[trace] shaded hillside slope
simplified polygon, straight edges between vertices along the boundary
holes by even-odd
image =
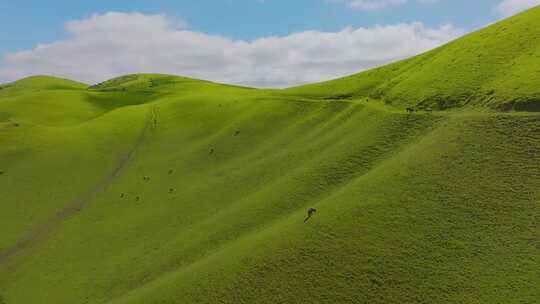
[[[473,107],[485,107],[506,111],[513,109],[523,111],[540,111],[540,34],[540,6],[466,36],[434,50],[418,56],[366,72],[332,81],[289,89],[291,93],[321,98],[336,98],[369,97],[381,100],[400,107],[413,106],[420,108],[446,109],[466,106]]]
[[[120,77],[95,86],[30,87],[17,93],[0,90],[0,281],[0,295],[6,304],[31,303],[508,303],[536,303],[540,298],[538,269],[540,265],[540,114],[533,112],[488,112],[498,101],[470,103],[460,111],[406,114],[400,107],[418,102],[402,100],[394,86],[379,96],[346,91],[351,83],[366,86],[363,74],[334,82],[284,90],[256,90],[167,75],[144,74]],[[538,11],[532,10],[495,26],[507,25],[509,31]],[[428,96],[428,87],[417,85],[410,96]],[[485,38],[482,32],[466,37],[472,45]],[[308,207],[317,207],[318,213],[304,224]],[[397,99],[391,104],[375,101],[393,96]],[[533,88],[511,96],[532,96]]]

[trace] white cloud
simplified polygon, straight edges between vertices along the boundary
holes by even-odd
[[[374,11],[405,4],[409,2],[409,0],[326,0],[327,2],[334,3],[343,3],[347,4],[351,8],[360,10],[369,11]],[[436,2],[439,0],[416,0],[416,2],[427,4]]]
[[[535,6],[540,5],[540,0],[504,0],[496,7],[496,11],[503,17],[508,17],[516,14],[524,10],[531,8]]]
[[[95,15],[87,19],[68,22],[65,28],[71,36],[64,40],[39,45],[32,49],[6,55],[0,65],[0,81],[9,81],[34,74],[48,74],[93,83],[124,74],[148,72],[176,74],[222,82],[265,87],[280,87],[328,79],[356,72],[414,55],[433,48],[461,35],[462,31],[448,24],[431,29],[420,23],[388,25],[365,28],[347,28],[339,32],[306,31],[281,37],[267,37],[251,41],[237,40],[188,30],[162,15],[146,15],[138,13],[119,13],[111,12],[103,15]]]
[[[377,10],[392,6],[396,6],[399,5],[404,4],[408,1],[406,0],[346,0],[349,6],[355,9],[366,10]]]

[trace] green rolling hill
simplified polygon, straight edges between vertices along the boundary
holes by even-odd
[[[128,75],[93,86],[46,76],[28,78],[0,86],[0,304],[48,303],[458,303],[536,303],[540,302],[540,55],[540,8],[535,8],[422,55],[342,79],[281,90],[251,89],[174,76],[152,74]],[[304,223],[309,207],[317,208],[317,213]],[[414,107],[418,111],[406,114],[405,107]]]
[[[289,90],[300,95],[318,98],[344,98],[371,97],[396,106],[415,105],[420,109],[430,107],[434,109],[444,109],[457,108],[465,106],[478,109],[489,108],[497,110],[539,111],[540,92],[538,86],[540,79],[540,37],[538,29],[538,7],[518,16],[478,31],[422,55],[363,73],[328,82],[310,85]]]

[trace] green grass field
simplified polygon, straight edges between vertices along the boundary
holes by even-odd
[[[462,303],[540,303],[540,8],[535,8],[425,54],[387,66],[337,80],[282,90],[251,89],[167,75],[129,75],[93,86],[45,76],[27,78],[0,87],[0,304],[56,303]],[[309,207],[319,210],[304,224]],[[414,114],[405,113],[406,106],[418,109]]]

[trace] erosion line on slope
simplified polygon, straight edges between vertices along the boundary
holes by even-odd
[[[155,106],[149,111],[147,120],[140,134],[132,146],[130,150],[120,156],[114,164],[111,170],[89,189],[73,199],[61,210],[44,222],[31,229],[25,236],[18,240],[15,244],[0,251],[0,263],[4,262],[10,257],[31,246],[55,227],[71,217],[80,211],[92,200],[100,193],[107,188],[118,175],[132,157],[135,152],[143,142],[148,130],[157,128],[157,117],[158,113]]]

